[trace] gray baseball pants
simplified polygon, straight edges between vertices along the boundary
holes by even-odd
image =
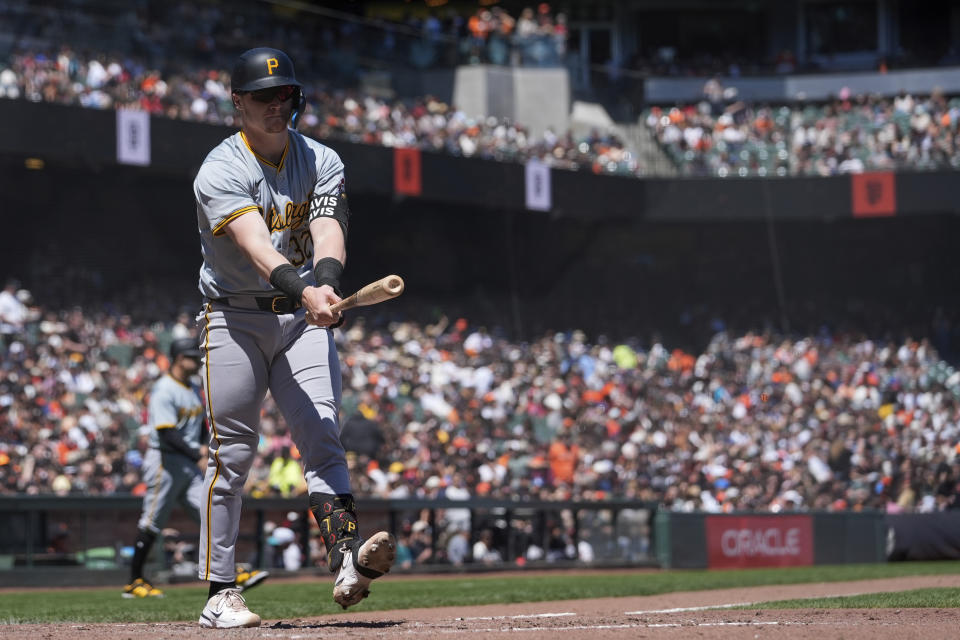
[[[137,526],[141,530],[159,534],[166,523],[176,502],[180,504],[194,520],[199,521],[202,491],[203,478],[196,462],[179,453],[163,452],[155,448],[150,448],[145,455],[142,467],[143,477],[148,489],[144,495],[142,514]]]
[[[309,493],[343,494],[351,491],[344,450],[340,442],[338,415],[342,384],[339,361],[331,330],[306,324],[303,308],[290,315],[234,308],[210,301],[198,317],[201,328],[200,342],[204,350],[203,378],[211,433],[209,459],[204,481],[199,558],[199,578],[225,583],[235,579],[235,545],[238,537],[242,489],[258,447],[261,406],[269,389],[285,420],[291,436],[300,453]]]

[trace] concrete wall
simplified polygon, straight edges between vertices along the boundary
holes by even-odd
[[[738,98],[748,100],[791,101],[802,97],[808,100],[822,100],[837,96],[845,86],[854,94],[869,93],[892,96],[903,90],[916,94],[929,94],[934,87],[939,87],[947,93],[960,93],[960,68],[939,68],[902,71],[799,75],[744,77],[733,78],[723,77],[717,78],[725,88],[736,88]],[[645,81],[645,99],[654,104],[703,100],[703,88],[707,78],[661,77],[651,77]]]
[[[570,104],[570,82],[566,69],[548,68],[520,68],[479,65],[461,67],[456,70],[452,102],[470,117],[477,118],[492,116],[514,120],[526,126],[535,135],[540,135],[548,126],[559,132],[566,131],[569,124]]]

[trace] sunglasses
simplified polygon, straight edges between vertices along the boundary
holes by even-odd
[[[288,100],[298,91],[298,87],[291,85],[282,85],[248,92],[252,99],[258,102],[270,104],[275,99],[279,99],[282,103]]]

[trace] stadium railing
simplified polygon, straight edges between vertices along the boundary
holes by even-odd
[[[409,571],[437,572],[518,568],[583,566],[576,553],[547,560],[550,533],[555,525],[572,534],[569,541],[576,547],[580,541],[589,540],[592,548],[591,566],[653,566],[653,522],[656,504],[633,500],[583,501],[509,501],[479,498],[466,501],[415,499],[398,500],[358,499],[363,531],[386,529],[400,536],[410,524],[424,517],[432,551],[430,562],[409,567]],[[49,582],[51,570],[59,568],[58,579],[70,584],[78,569],[121,569],[125,559],[121,549],[132,542],[143,498],[127,495],[105,496],[20,496],[0,496],[0,518],[5,524],[0,531],[0,586],[25,585],[35,575]],[[313,519],[306,508],[306,498],[245,498],[236,556],[258,566],[269,566],[270,527],[266,523],[287,523],[298,533],[304,553],[303,568],[313,567],[308,541],[314,536]],[[482,530],[489,530],[502,558],[496,564],[470,563],[456,568],[444,560],[443,539],[459,527],[450,512],[462,510],[471,546]],[[175,509],[169,524],[171,538],[185,543],[197,539],[198,526],[180,509]],[[529,545],[539,546],[544,555],[527,561]],[[193,579],[192,575],[168,576],[168,580]]]

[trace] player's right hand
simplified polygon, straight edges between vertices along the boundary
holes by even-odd
[[[319,287],[307,287],[302,293],[302,304],[306,311],[306,320],[308,324],[324,327],[332,325],[338,322],[340,318],[340,313],[331,311],[329,306],[341,300],[329,285],[323,285]]]

